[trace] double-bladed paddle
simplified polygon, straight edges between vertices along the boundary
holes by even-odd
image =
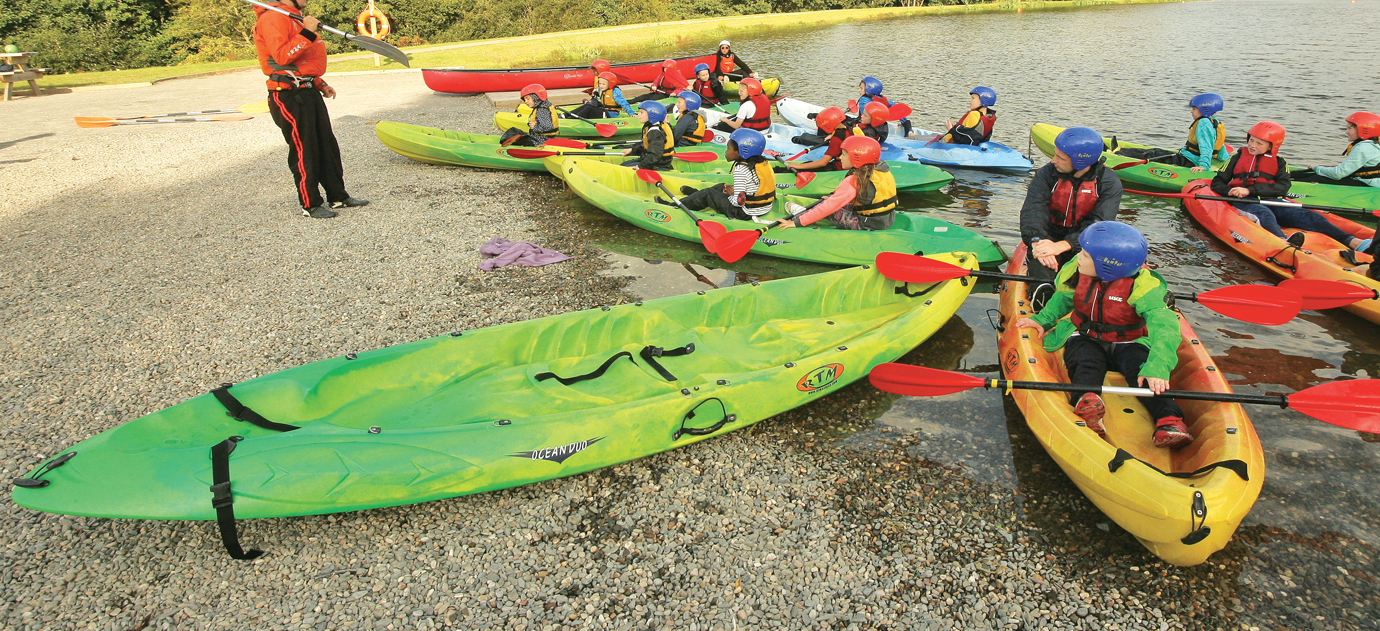
[[[602,137],[611,137],[616,133],[617,127],[613,125],[604,123],[600,123],[596,121],[576,115],[568,109],[552,106],[556,110],[566,114],[573,118],[593,124],[597,133]]]
[[[221,122],[251,120],[253,116],[241,115],[239,116],[189,117],[167,118],[148,118],[120,119],[100,117],[75,117],[77,126],[84,128],[99,128],[120,125],[136,125],[170,123],[205,122]]]
[[[1241,198],[1193,193],[1176,193],[1143,191],[1127,189],[1123,192],[1139,195],[1152,197],[1186,199],[1194,198],[1202,200],[1260,204],[1271,206],[1310,209],[1338,214],[1354,214],[1375,216],[1380,217],[1380,209],[1375,210],[1335,207],[1271,200],[1265,200],[1247,197]]]
[[[343,37],[354,45],[374,53],[382,55],[410,68],[410,63],[405,53],[393,46],[383,41],[370,37],[350,33],[322,24],[317,27],[335,35]],[[303,20],[303,16],[254,0],[243,0],[251,4],[281,14],[298,21]]]
[[[657,171],[646,169],[637,169],[636,176],[645,182],[654,184],[668,195],[673,203],[688,215],[696,223],[702,243],[710,253],[718,254],[718,240],[727,233],[727,228],[719,223],[700,219],[689,209],[664,185],[661,174]]]
[[[572,156],[618,156],[623,154],[616,152],[584,151],[553,151],[525,148],[509,148],[505,151],[513,157],[523,159],[540,159],[559,155]],[[711,151],[700,151],[696,152],[675,153],[672,157],[689,162],[703,163],[722,159],[719,155]]]
[[[247,103],[237,108],[232,108],[198,111],[177,112],[151,115],[124,117],[74,117],[79,125],[84,121],[98,121],[115,120],[120,121],[155,118],[191,117],[230,115],[237,114],[255,114],[269,112],[267,101],[259,101],[257,102]]]
[[[729,263],[735,262],[747,254],[763,234],[773,226],[776,223],[752,230],[737,230],[730,232],[718,240],[718,254],[721,259]],[[822,202],[822,198],[789,217],[794,218]]]
[[[778,153],[774,151],[764,151],[763,154],[775,160],[791,171],[796,173],[795,186],[798,189],[802,189],[815,179],[816,173],[809,171],[795,171],[793,167],[780,157]]]
[[[906,118],[913,113],[913,109],[908,105],[897,102],[889,106],[888,121],[899,121]],[[848,103],[848,109],[852,112],[859,112],[856,99],[850,99]]]
[[[1380,379],[1358,379],[1327,382],[1287,395],[1254,395],[1176,390],[1166,390],[1158,396],[1184,400],[1195,400],[1270,405],[1293,409],[1318,420],[1345,428],[1367,432],[1380,432]],[[1089,392],[1141,397],[1157,396],[1149,388],[1081,385],[1032,381],[1019,381],[981,377],[924,367],[894,363],[883,363],[872,369],[868,380],[877,388],[887,392],[909,396],[941,396],[979,388],[1034,390],[1064,392]]]

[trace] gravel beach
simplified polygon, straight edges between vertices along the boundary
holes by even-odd
[[[1377,552],[1344,540],[1325,553],[1280,533],[1249,531],[1204,566],[1177,569],[1154,559],[1080,495],[1021,426],[1008,428],[1025,478],[1050,478],[1040,493],[979,481],[915,454],[924,432],[878,429],[874,421],[894,399],[859,382],[837,395],[715,440],[589,474],[476,496],[340,515],[240,522],[243,541],[269,553],[254,562],[233,561],[223,551],[213,522],[124,521],[43,514],[18,507],[0,492],[0,628],[11,629],[747,629],[1130,629],[1375,628],[1376,579],[1350,581],[1333,606],[1312,604],[1328,587],[1324,577],[1246,572],[1247,546],[1291,560],[1336,554],[1373,570]],[[375,139],[371,122],[389,120],[489,133],[493,110],[485,99],[432,94],[414,72],[331,77],[341,97],[330,103],[351,194],[374,202],[330,220],[301,218],[285,164],[286,146],[267,113],[246,122],[77,129],[72,115],[131,115],[233,106],[265,98],[257,73],[238,73],[132,89],[61,94],[3,104],[0,171],[10,184],[0,205],[0,477],[8,480],[79,440],[212,389],[306,362],[441,334],[630,300],[624,285],[577,219],[551,203],[567,194],[546,175],[431,167],[394,155]],[[559,265],[480,272],[478,247],[494,237],[529,240],[575,257]],[[1268,588],[1270,615],[1256,612]]]

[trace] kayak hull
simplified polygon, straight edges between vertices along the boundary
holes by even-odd
[[[592,71],[588,66],[498,69],[430,68],[421,70],[426,87],[438,92],[458,94],[472,94],[492,92],[518,91],[530,83],[539,83],[548,90],[566,88],[586,88],[592,86],[594,79]],[[612,71],[624,78],[643,83],[651,83],[660,75],[664,60],[651,60],[646,61],[612,64]],[[694,77],[693,67],[700,63],[711,63],[715,55],[675,58],[683,77]]]
[[[381,121],[375,125],[376,135],[385,146],[402,156],[427,164],[512,170],[545,171],[541,160],[518,159],[507,154],[504,148],[499,145],[499,135],[473,134],[386,121]]]
[[[613,136],[625,140],[629,137],[637,138],[641,136],[643,123],[635,117],[624,116],[591,120],[595,123],[580,119],[560,118],[557,137],[590,139],[591,138],[602,138],[598,132],[597,124],[611,124],[615,129]],[[496,112],[494,118],[495,127],[502,131],[515,127],[524,130],[529,129],[528,121],[530,110],[525,105],[519,107],[516,112]],[[731,112],[736,112],[739,104],[733,103],[721,107]],[[669,101],[673,107],[674,99],[661,99],[663,104]],[[567,110],[574,111],[573,106]]]
[[[1152,445],[1153,421],[1136,398],[1105,394],[1107,437],[1103,439],[1081,424],[1065,393],[1015,389],[1011,393],[1036,438],[1065,473],[1099,509],[1163,560],[1179,566],[1199,565],[1225,546],[1260,494],[1265,473],[1263,451],[1253,426],[1240,404],[1179,400],[1196,441],[1189,446],[1171,451]],[[1000,296],[1002,327],[998,345],[1001,368],[1007,379],[1068,383],[1062,350],[1046,353],[1039,337],[1010,324],[1028,314],[1028,289],[1025,283],[1003,281]],[[1181,344],[1170,384],[1173,389],[1228,393],[1233,392],[1186,320],[1180,315]],[[1147,465],[1169,472],[1194,472],[1207,465],[1236,459],[1245,464],[1246,478],[1222,466],[1190,478],[1170,478]],[[1025,245],[1019,246],[1013,256],[1009,273],[1024,274]],[[1203,519],[1193,518],[1194,493],[1200,493],[1207,512]],[[1121,449],[1135,457],[1112,471],[1110,464]],[[1110,373],[1104,385],[1126,386],[1119,373]]]

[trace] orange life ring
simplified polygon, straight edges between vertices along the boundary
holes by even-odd
[[[357,16],[357,30],[362,36],[376,37],[370,33],[368,26],[368,22],[371,17],[378,19],[379,29],[376,39],[385,39],[391,31],[390,23],[384,13],[371,4]]]

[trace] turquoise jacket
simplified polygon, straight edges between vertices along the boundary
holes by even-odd
[[[1374,138],[1357,142],[1339,165],[1331,167],[1320,166],[1313,169],[1316,174],[1335,180],[1339,180],[1348,177],[1361,168],[1380,165],[1380,146]],[[1369,179],[1355,178],[1373,187],[1380,187],[1380,178],[1373,178]]]
[[[1206,170],[1211,168],[1211,164],[1214,159],[1225,162],[1231,158],[1225,147],[1218,151],[1216,156],[1212,155],[1211,148],[1215,146],[1217,141],[1216,126],[1209,118],[1203,118],[1203,123],[1197,125],[1195,132],[1198,145],[1203,151],[1203,156],[1193,156],[1184,146],[1178,153],[1191,161],[1197,166]]]

